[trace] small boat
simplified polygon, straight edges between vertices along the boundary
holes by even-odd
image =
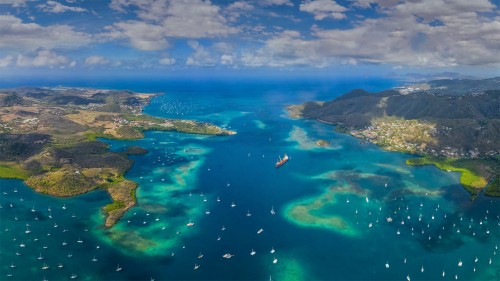
[[[44,263],[44,264],[42,268],[44,270],[48,269],[50,267],[48,265]]]
[[[461,267],[462,266],[462,262],[461,259],[458,263],[458,266]]]
[[[15,268],[16,267],[12,262],[10,266],[11,268]]]
[[[59,263],[58,266],[58,268],[62,268],[63,267],[62,263]]]
[[[223,255],[223,258],[229,259],[233,257],[235,255],[229,254],[231,253],[227,253]]]
[[[122,270],[122,268],[118,265],[117,264],[116,271],[118,272]]]
[[[260,228],[257,232],[257,234],[261,234],[263,231],[262,227],[261,230]]]
[[[275,253],[275,249],[273,247],[270,252],[271,253]]]
[[[201,266],[196,264],[195,264],[194,269],[195,270],[196,270]]]
[[[65,242],[62,242],[62,245],[65,246],[67,245],[67,242],[63,241]]]
[[[70,252],[67,256],[69,258],[71,258],[73,256]]]
[[[76,241],[79,243],[83,243],[83,242],[80,238]]]
[[[272,211],[270,211],[272,215],[275,215],[275,211],[273,205],[271,210]]]
[[[390,268],[390,266],[388,262],[386,262],[385,266],[386,268]]]
[[[252,254],[252,256],[256,254],[256,252],[252,249],[251,253],[250,254],[251,256]]]
[[[273,264],[276,264],[278,261],[278,259],[276,258],[273,259]]]
[[[72,279],[78,278],[77,277],[77,275],[75,274],[73,274],[69,277]]]
[[[185,225],[189,227],[190,227],[194,226],[194,222],[190,221],[188,221],[190,222]]]
[[[283,158],[279,157],[278,161],[276,162],[275,167],[277,168],[281,166],[286,163],[289,159],[288,155],[285,153]]]
[[[62,208],[63,210],[67,210],[66,209],[65,203]]]
[[[231,205],[232,208],[236,207],[236,205],[233,201]]]
[[[38,258],[37,256],[38,261],[39,260],[43,260],[44,259],[42,255],[41,256],[41,252]]]
[[[94,262],[97,262],[98,261],[95,256],[92,258],[93,263]]]
[[[202,255],[201,251],[197,258],[199,259],[203,258],[203,253]]]
[[[251,216],[251,214],[248,209],[246,216],[249,217]]]

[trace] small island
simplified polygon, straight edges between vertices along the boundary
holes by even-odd
[[[321,139],[317,141],[316,140],[316,145],[322,147],[326,147],[330,146],[330,142],[322,139]]]
[[[111,227],[119,220],[125,211],[136,204],[135,191],[138,183],[125,179],[124,174],[131,168],[132,160],[127,156],[146,154],[148,150],[138,147],[129,147],[125,152],[110,152],[106,143],[99,141],[99,138],[126,140],[144,138],[144,130],[173,131],[193,134],[216,135],[231,135],[236,133],[208,123],[186,120],[168,119],[151,116],[142,113],[143,109],[154,95],[120,90],[104,90],[81,88],[34,88],[30,87],[0,90],[0,178],[13,178],[22,180],[36,191],[57,197],[69,197],[100,189],[106,190],[111,195],[112,203],[102,207],[106,216],[105,227]]]
[[[499,196],[500,168],[500,98],[500,77],[481,80],[437,80],[417,85],[410,85],[373,93],[362,90],[355,90],[327,102],[312,101],[299,105],[291,105],[286,108],[292,118],[308,118],[335,125],[335,130],[378,145],[387,150],[414,154],[422,157],[408,159],[407,165],[434,165],[442,170],[461,173],[460,182],[473,197],[483,190],[485,195]]]

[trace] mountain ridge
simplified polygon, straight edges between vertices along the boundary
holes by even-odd
[[[326,102],[307,102],[301,105],[287,106],[290,116],[297,118],[308,118],[336,125],[337,130],[374,143],[388,150],[397,151],[437,158],[472,159],[489,159],[495,163],[499,161],[500,147],[500,77],[479,80],[464,79],[456,80],[436,80],[425,83],[408,85],[375,93],[357,89]],[[498,165],[489,163],[488,171],[482,171],[485,178],[490,179],[499,176]]]

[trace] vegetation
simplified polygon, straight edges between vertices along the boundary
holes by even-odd
[[[456,172],[460,172],[460,182],[471,195],[477,195],[488,183],[487,179],[488,177],[488,172],[484,168],[485,163],[480,160],[472,160],[456,159],[446,158],[426,157],[421,158],[413,158],[406,161],[407,164],[415,166],[428,165],[433,165],[444,171]]]
[[[121,153],[109,152],[107,144],[98,141],[99,138],[118,139],[138,139],[143,137],[143,131],[150,130],[174,131],[198,134],[225,135],[234,133],[208,123],[185,120],[165,119],[142,114],[142,110],[152,95],[148,94],[135,94],[129,91],[121,91],[63,88],[56,89],[27,87],[9,90],[0,90],[0,177],[23,179],[27,185],[40,192],[55,196],[72,196],[98,189],[104,189],[110,194],[113,202],[102,209],[106,216],[105,227],[111,227],[123,214],[128,209],[136,203],[135,195],[136,183],[125,179],[123,176],[133,162],[126,156],[136,154],[144,154],[148,151],[138,147],[131,147],[126,151]],[[11,135],[5,132],[16,132]]]
[[[292,117],[311,118],[336,125],[336,131],[350,134],[370,141],[388,150],[407,152],[425,156],[424,158],[411,159],[406,162],[411,165],[423,165],[432,164],[443,170],[459,172],[461,184],[474,196],[487,185],[488,181],[500,176],[500,166],[498,157],[500,150],[500,77],[480,80],[441,80],[373,93],[357,89],[327,102],[309,102],[299,105],[286,107]],[[493,181],[491,190],[496,190],[496,181]],[[487,195],[498,194],[494,191],[487,191]]]
[[[122,201],[117,200],[103,207],[103,211],[106,213],[110,213],[117,210],[124,208],[126,206],[124,202]]]
[[[297,117],[311,118],[335,124],[347,128],[349,132],[356,130],[361,131],[365,130],[370,131],[377,125],[377,121],[389,118],[410,121],[414,120],[422,124],[432,124],[434,128],[431,132],[429,142],[422,138],[422,143],[425,147],[421,153],[427,155],[461,158],[470,157],[485,157],[499,154],[500,140],[499,134],[500,120],[500,78],[475,81],[451,80],[429,82],[431,89],[414,91],[411,87],[383,91],[378,93],[372,93],[362,90],[355,90],[325,103],[308,102],[298,106],[289,106],[288,110],[292,116]],[[473,87],[467,90],[467,85]]]
[[[128,146],[125,152],[128,155],[141,155],[149,153],[147,152],[149,151],[141,147],[137,146],[130,146],[129,148]]]
[[[29,177],[29,173],[18,164],[14,162],[0,162],[0,178],[4,178],[17,179],[25,180]]]
[[[489,196],[493,196],[500,197],[500,176],[496,176],[491,183],[490,183],[485,192],[485,195]]]

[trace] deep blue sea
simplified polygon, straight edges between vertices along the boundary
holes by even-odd
[[[149,131],[144,139],[133,141],[106,141],[115,152],[133,144],[149,149],[149,154],[133,157],[135,162],[126,177],[139,183],[136,205],[113,228],[105,229],[101,208],[110,202],[110,197],[102,190],[72,198],[56,198],[36,193],[18,180],[0,180],[0,280],[80,280],[424,280],[500,280],[500,252],[498,248],[500,233],[500,200],[481,196],[473,201],[459,183],[459,175],[428,166],[412,167],[405,165],[405,160],[417,156],[384,151],[372,144],[364,144],[351,136],[334,132],[334,126],[310,120],[289,119],[283,106],[313,100],[329,100],[352,89],[383,90],[397,85],[396,81],[380,79],[309,80],[291,79],[179,80],[133,81],[5,82],[1,88],[26,85],[51,86],[59,85],[119,89],[160,93],[145,110],[148,115],[206,121],[237,131],[234,136],[205,136]],[[291,159],[279,169],[274,166],[277,159],[286,153]],[[315,143],[319,138],[332,142],[328,148],[318,147]]]

